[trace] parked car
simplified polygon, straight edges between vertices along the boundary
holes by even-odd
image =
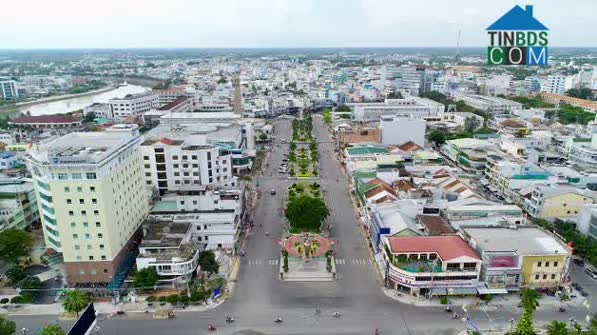
[[[270,195],[275,195],[276,194],[276,190],[275,189],[271,189],[270,193],[272,194]]]

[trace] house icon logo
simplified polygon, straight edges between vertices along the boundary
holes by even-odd
[[[548,65],[548,28],[535,18],[532,5],[528,5],[523,8],[517,5],[510,10],[486,29],[490,39],[490,45],[488,48],[488,65]]]

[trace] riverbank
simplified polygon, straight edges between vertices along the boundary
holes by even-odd
[[[34,101],[28,102],[18,103],[12,107],[19,109],[20,108],[37,105],[39,104],[71,99],[93,95],[108,92],[117,88],[118,88],[118,84],[112,83],[107,86],[96,90],[92,90],[87,92],[82,93],[62,95],[39,99]]]

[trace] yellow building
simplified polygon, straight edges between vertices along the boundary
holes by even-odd
[[[37,193],[38,205],[47,248],[62,253],[64,259],[67,278],[70,283],[110,282],[120,270],[121,265],[133,248],[134,240],[149,208],[143,173],[143,166],[140,151],[141,137],[136,133],[114,132],[73,133],[42,143],[29,153],[28,160],[32,173]]]
[[[537,186],[531,194],[531,198],[525,200],[525,206],[530,215],[536,218],[549,219],[573,217],[577,217],[585,206],[595,203],[597,196],[597,192],[573,187],[563,186]]]
[[[522,269],[523,280],[522,285],[526,287],[530,287],[534,288],[538,287],[545,288],[551,288],[559,286],[565,279],[567,271],[568,253],[564,254],[534,255],[523,256]]]

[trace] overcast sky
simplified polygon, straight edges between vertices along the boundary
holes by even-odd
[[[524,2],[505,0],[159,0],[0,0],[0,48],[128,48],[161,47],[385,47],[455,46],[458,29],[462,31],[461,46],[487,46],[489,42],[484,29],[515,5],[534,4],[535,17],[550,28],[550,46],[597,46],[597,0],[528,0]]]

